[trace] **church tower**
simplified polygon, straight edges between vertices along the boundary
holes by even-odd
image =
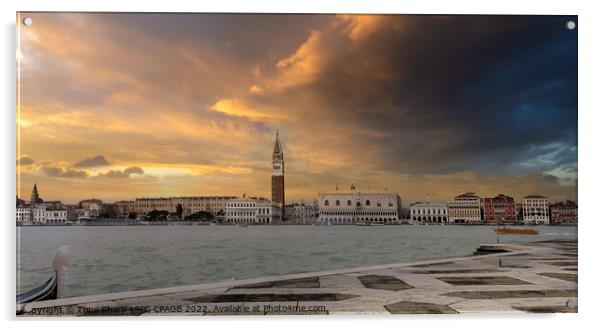
[[[32,190],[30,203],[33,205],[37,203],[41,202],[41,200],[39,196],[36,183],[35,182]]]
[[[276,137],[272,158],[273,169],[272,176],[272,201],[283,208],[285,203],[284,178],[284,164],[283,153],[280,141],[278,131]]]

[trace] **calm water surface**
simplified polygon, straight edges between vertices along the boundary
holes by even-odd
[[[68,244],[71,250],[71,265],[68,272],[67,295],[76,296],[165,287],[237,279],[383,264],[469,255],[482,243],[495,243],[496,237],[491,226],[415,226],[399,225],[374,227],[340,226],[251,226],[244,228],[229,226],[123,226],[17,227],[17,292],[27,290],[44,282],[51,274],[51,259],[55,249]],[[536,236],[500,236],[500,242],[520,242],[577,238],[577,227],[553,227],[543,226],[535,228],[541,232]]]

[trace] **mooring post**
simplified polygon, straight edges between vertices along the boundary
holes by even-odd
[[[65,296],[66,291],[65,288],[65,284],[67,277],[67,270],[69,265],[70,251],[69,246],[65,246],[58,248],[53,257],[53,268],[56,274],[57,280],[57,299]]]

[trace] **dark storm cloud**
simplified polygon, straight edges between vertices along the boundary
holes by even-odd
[[[93,157],[84,159],[74,164],[73,167],[80,168],[88,168],[106,166],[110,165],[110,163],[105,157],[101,155],[98,155]]]
[[[16,165],[19,166],[26,166],[31,165],[35,163],[35,159],[25,156],[16,160]]]
[[[129,167],[124,170],[124,173],[129,175],[132,174],[144,174],[144,173],[143,169],[137,166],[132,166],[134,167]]]
[[[563,142],[568,151],[562,156],[576,162],[576,136],[577,113],[576,102],[576,31],[568,31],[564,25],[569,17],[495,16],[387,16],[384,20],[401,23],[399,29],[386,25],[371,35],[369,39],[337,52],[337,58],[323,70],[313,84],[288,91],[292,100],[304,94],[312,94],[330,110],[329,115],[344,125],[365,127],[373,131],[389,132],[388,135],[371,137],[371,145],[383,145],[383,158],[373,160],[381,167],[417,173],[446,173],[461,170],[515,170],[521,162],[545,155],[547,145]]]
[[[144,174],[144,170],[141,168],[137,166],[133,166],[125,169],[123,171],[119,170],[109,170],[108,172],[104,173],[100,173],[99,172],[98,177],[116,178],[129,178],[131,174],[136,174],[140,175]]]
[[[42,171],[47,175],[51,177],[74,178],[85,178],[89,175],[84,171],[67,168],[54,167],[50,166],[46,166],[41,168]]]
[[[542,180],[546,182],[546,183],[557,184],[559,183],[559,178],[553,175],[546,175],[542,177]]]

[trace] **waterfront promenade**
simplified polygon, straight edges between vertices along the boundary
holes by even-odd
[[[336,314],[493,313],[555,312],[577,312],[577,242],[539,242],[534,243],[483,245],[475,255],[462,257],[316,272],[148,290],[69,298],[32,303],[28,305],[17,305],[17,314],[24,316],[49,315],[87,316],[98,315],[199,315]]]

